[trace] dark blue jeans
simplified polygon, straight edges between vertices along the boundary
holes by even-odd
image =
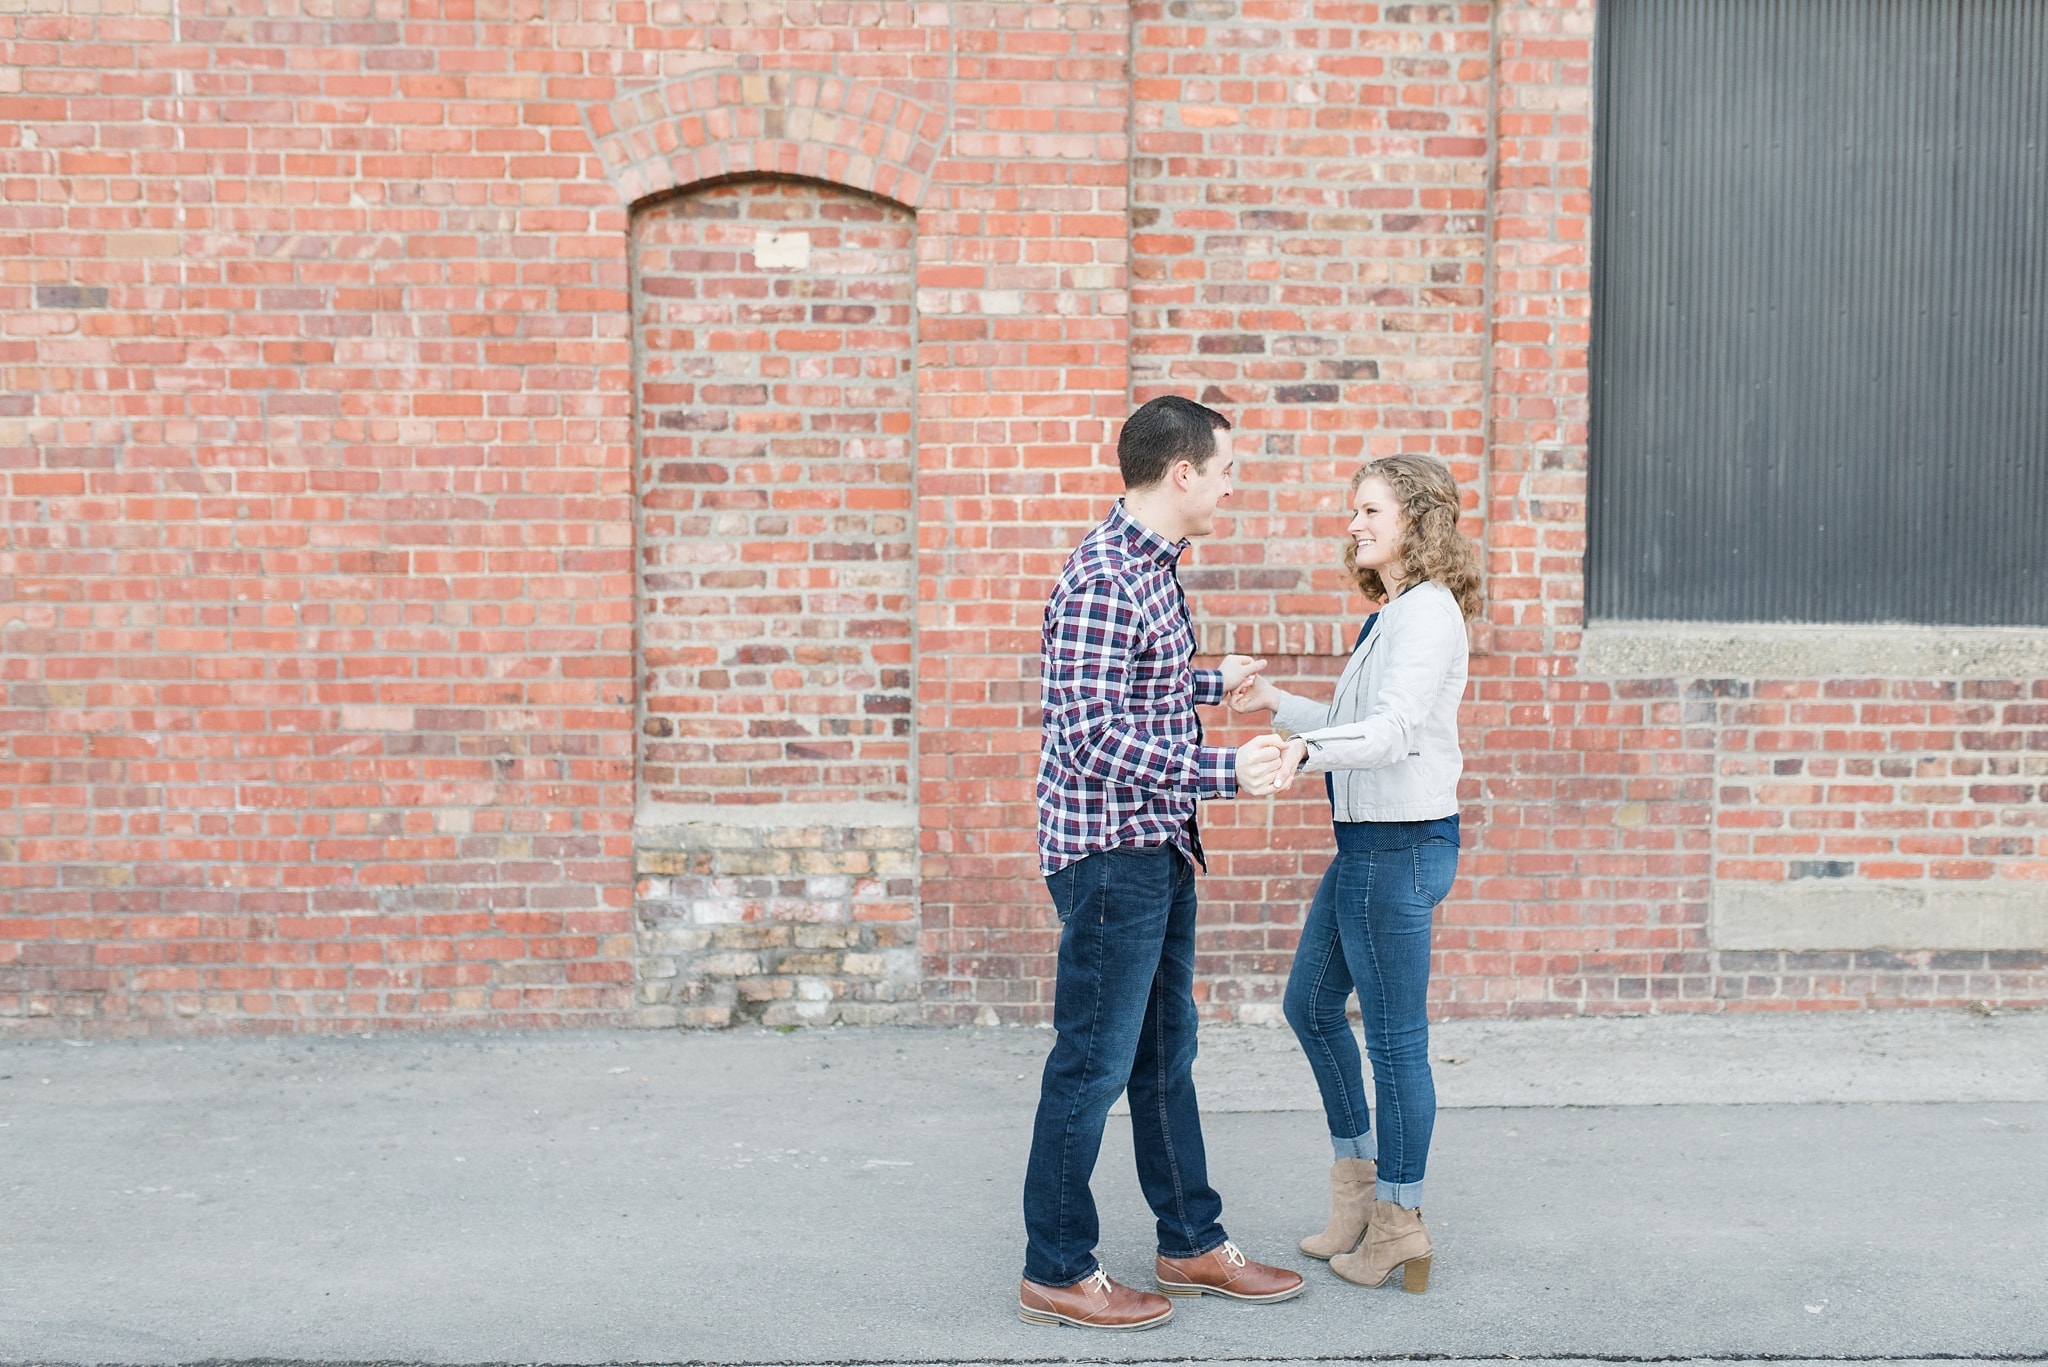
[[[1357,1045],[1345,1013],[1346,999],[1357,990],[1381,1123],[1377,1144],[1378,1198],[1419,1207],[1437,1103],[1428,1053],[1427,997],[1433,908],[1450,892],[1460,849],[1441,823],[1336,823],[1338,852],[1318,887],[1296,951],[1284,999],[1284,1011],[1308,1058],[1323,1100],[1330,1133],[1340,1152],[1371,1157],[1370,1120]]]
[[[1099,1224],[1090,1184],[1109,1110],[1119,1093],[1128,1090],[1139,1184],[1157,1219],[1158,1252],[1169,1257],[1195,1257],[1225,1243],[1220,1198],[1210,1186],[1191,1069],[1196,1053],[1197,1013],[1192,994],[1196,905],[1193,868],[1179,850],[1169,846],[1121,847],[1085,858],[1046,879],[1062,923],[1054,1014],[1057,1038],[1045,1065],[1024,1190],[1027,1280],[1056,1287],[1076,1282],[1095,1272]]]

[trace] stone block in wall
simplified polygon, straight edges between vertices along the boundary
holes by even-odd
[[[717,1029],[754,1020],[764,1025],[866,1023],[911,1019],[918,1015],[917,836],[912,809],[882,804],[805,807],[793,804],[765,813],[741,809],[645,810],[636,828],[636,910],[639,1020]]]

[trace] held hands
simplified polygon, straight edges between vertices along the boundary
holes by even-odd
[[[1237,775],[1240,793],[1256,797],[1272,796],[1287,789],[1306,754],[1306,744],[1297,738],[1283,739],[1273,733],[1257,737],[1240,748],[1237,755]],[[1279,691],[1261,677],[1268,661],[1233,654],[1222,661],[1221,672],[1226,701],[1233,712],[1269,711],[1279,703]]]
[[[1306,753],[1306,744],[1298,738],[1283,740],[1276,734],[1258,736],[1240,748],[1237,754],[1237,776],[1240,792],[1253,797],[1272,796],[1288,788]]]

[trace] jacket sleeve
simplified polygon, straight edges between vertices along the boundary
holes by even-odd
[[[1402,761],[1414,750],[1414,737],[1427,719],[1446,678],[1467,643],[1462,617],[1433,607],[1391,624],[1383,619],[1379,629],[1393,628],[1378,648],[1387,658],[1376,695],[1366,701],[1365,715],[1359,720],[1302,733],[1309,747],[1301,772],[1321,772],[1341,769],[1376,770]]]
[[[1075,773],[1097,782],[1129,786],[1156,793],[1185,793],[1205,798],[1236,795],[1235,750],[1155,736],[1128,711],[1129,663],[1138,643],[1139,613],[1134,603],[1113,580],[1095,580],[1077,587],[1061,604],[1047,634],[1044,679],[1044,724]]]
[[[1329,725],[1329,706],[1275,687],[1275,691],[1280,695],[1280,701],[1273,711],[1273,724],[1296,733],[1303,733]]]

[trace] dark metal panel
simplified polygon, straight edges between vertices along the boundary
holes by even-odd
[[[1588,610],[1601,618],[2048,625],[2048,11],[2048,0],[1602,0],[1599,12]]]

